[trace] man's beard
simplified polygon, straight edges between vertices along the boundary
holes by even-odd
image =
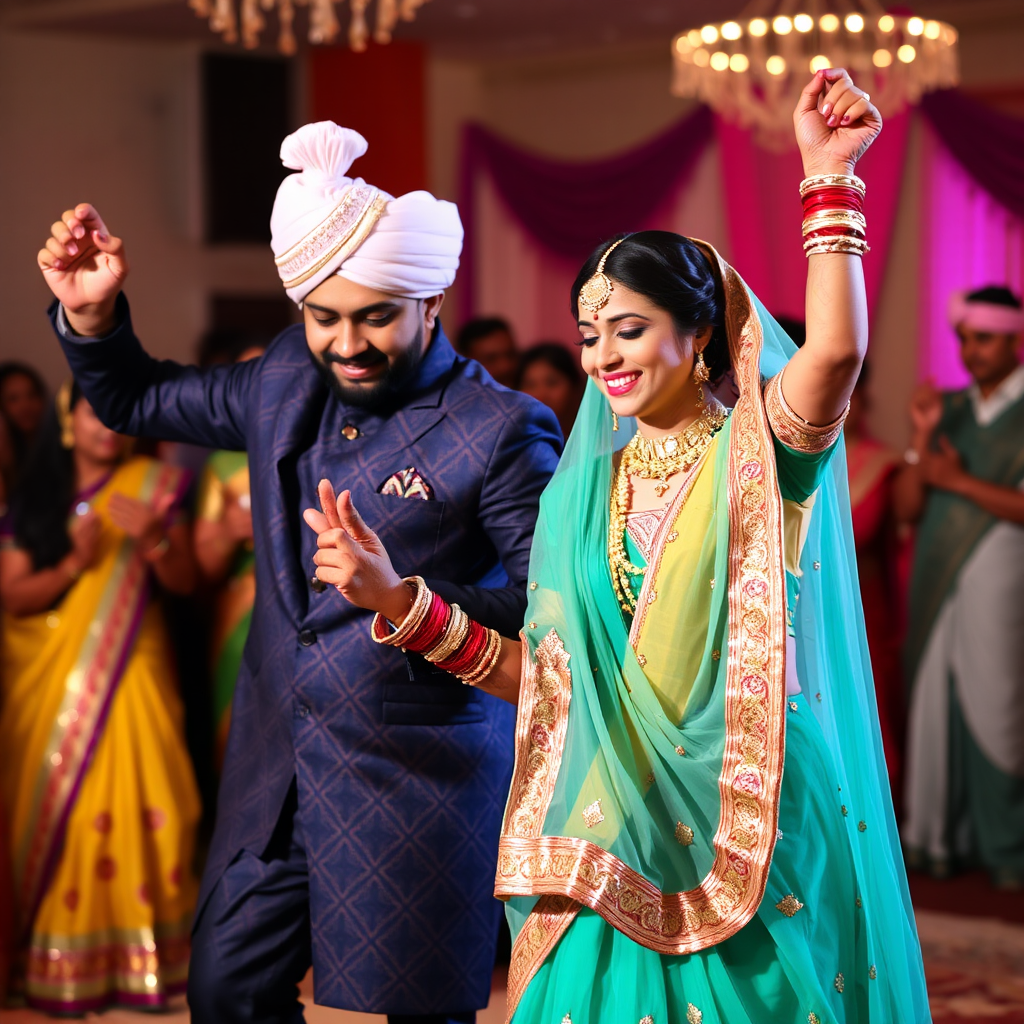
[[[415,376],[423,357],[423,330],[422,325],[409,346],[389,363],[385,355],[371,346],[358,356],[346,359],[335,355],[328,350],[322,357],[311,354],[317,371],[339,401],[347,405],[370,409],[386,405],[394,398],[404,392]],[[365,367],[384,365],[384,372],[374,380],[362,383],[340,379],[332,368],[332,364]]]

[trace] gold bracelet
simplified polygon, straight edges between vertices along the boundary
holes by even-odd
[[[488,643],[480,662],[477,666],[468,672],[457,677],[466,685],[476,686],[493,672],[500,655],[501,647],[501,636],[496,630],[487,629]]]
[[[432,663],[438,663],[451,657],[463,645],[470,630],[470,619],[457,603],[451,606],[451,614],[444,633],[435,647],[423,655],[426,660]]]
[[[402,647],[405,641],[419,629],[429,610],[433,595],[421,576],[406,577],[402,581],[416,592],[412,607],[400,627],[395,628],[379,611],[374,617],[371,627],[371,635],[375,642],[391,646]],[[393,631],[383,636],[378,636],[378,620],[389,623]]]
[[[863,214],[856,211],[839,209],[828,209],[820,211],[805,218],[802,223],[802,231],[805,238],[810,233],[825,227],[840,226],[854,228],[866,234],[866,219]]]
[[[852,254],[862,256],[871,250],[866,240],[851,236],[826,236],[824,237],[810,238],[804,244],[805,257],[817,254],[839,253]]]
[[[800,184],[800,196],[803,197],[811,192],[830,187],[845,187],[852,188],[859,192],[862,197],[866,194],[866,183],[856,175],[830,174],[824,174],[806,177]]]

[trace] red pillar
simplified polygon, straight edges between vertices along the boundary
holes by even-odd
[[[426,69],[424,47],[419,43],[397,40],[385,45],[371,44],[364,53],[355,53],[343,46],[311,48],[309,63],[309,121],[330,120],[363,133],[369,145],[368,153],[354,164],[351,173],[397,196],[413,190],[427,188]]]

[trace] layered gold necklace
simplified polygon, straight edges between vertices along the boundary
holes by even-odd
[[[706,453],[714,437],[728,418],[728,410],[713,397],[709,397],[697,419],[681,431],[663,438],[651,439],[645,437],[638,431],[622,451],[617,474],[612,487],[608,544],[610,565],[614,587],[622,609],[629,614],[635,614],[636,602],[632,587],[633,578],[645,575],[646,568],[634,565],[628,558],[625,547],[626,518],[631,494],[630,477],[655,480],[655,492],[659,498],[669,489],[669,478],[694,467]]]

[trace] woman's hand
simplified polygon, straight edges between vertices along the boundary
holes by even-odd
[[[114,524],[135,541],[137,547],[145,554],[154,550],[165,540],[167,535],[166,518],[175,500],[175,495],[171,493],[165,494],[152,506],[144,502],[116,492],[111,498],[108,507],[110,517]]]
[[[82,203],[64,213],[51,227],[51,235],[37,255],[37,262],[50,289],[63,306],[70,325],[76,333],[86,336],[100,336],[113,330],[115,302],[129,271],[122,240],[111,236],[99,213],[89,203]]]
[[[410,611],[413,601],[412,591],[395,572],[386,550],[375,533],[367,526],[353,505],[350,492],[345,490],[336,498],[330,481],[322,480],[317,488],[322,511],[307,509],[304,514],[305,521],[318,535],[318,550],[313,560],[317,564],[316,576],[324,582],[333,585],[351,604],[382,614],[398,626]]]
[[[794,126],[806,176],[822,174],[853,174],[856,163],[881,131],[883,121],[878,111],[871,103],[867,93],[857,87],[845,69],[833,68],[818,72],[801,94],[794,116]]]
[[[929,380],[921,384],[913,393],[909,408],[912,427],[915,437],[928,442],[937,428],[941,419],[943,410],[941,393],[936,389],[933,382]]]
[[[84,515],[76,515],[69,527],[68,532],[72,547],[71,555],[74,561],[74,570],[79,574],[92,567],[98,556],[102,527],[98,516],[91,510]]]

